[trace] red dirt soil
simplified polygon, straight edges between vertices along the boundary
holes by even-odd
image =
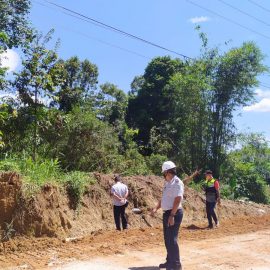
[[[10,223],[13,219],[13,226],[16,231],[16,237],[1,244],[0,249],[0,269],[12,266],[18,266],[27,263],[31,269],[40,269],[50,264],[52,257],[57,256],[58,260],[62,262],[68,261],[70,257],[78,259],[86,260],[94,256],[106,256],[112,254],[120,254],[128,250],[143,250],[164,245],[161,224],[161,212],[154,218],[150,216],[148,210],[154,206],[161,195],[163,183],[163,179],[155,176],[136,176],[124,178],[124,182],[128,185],[130,192],[129,200],[131,205],[127,211],[129,219],[130,229],[124,232],[114,232],[111,199],[109,194],[110,188],[113,183],[113,175],[94,174],[97,183],[88,187],[78,211],[72,208],[71,200],[63,190],[51,185],[45,185],[36,196],[26,199],[23,194],[23,185],[18,174],[7,173],[0,176],[0,207],[5,210],[0,211],[0,224],[2,231],[2,235],[5,235],[5,222]],[[206,221],[204,207],[204,195],[186,187],[184,209],[184,217],[181,235],[182,240],[195,241],[212,237],[217,238],[229,235],[242,234],[270,228],[270,207],[265,205],[245,202],[238,202],[223,200],[218,212],[222,225],[212,233],[205,229]],[[131,212],[132,207],[140,207],[143,211],[143,215],[136,215]],[[73,240],[67,237],[76,237]],[[43,236],[37,238],[32,236]]]

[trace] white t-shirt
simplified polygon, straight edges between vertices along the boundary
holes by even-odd
[[[169,210],[170,210],[173,208],[173,204],[176,197],[181,196],[182,199],[178,208],[182,208],[182,204],[181,203],[183,199],[184,191],[184,185],[182,181],[176,176],[174,176],[170,182],[168,182],[166,181],[164,185],[162,197],[161,202],[161,207],[164,211]]]
[[[124,197],[128,191],[128,189],[126,185],[120,182],[118,182],[112,186],[111,190],[111,194],[115,194],[120,197]],[[113,204],[116,206],[120,206],[124,205],[127,201],[125,198],[123,201],[120,201],[113,197]]]

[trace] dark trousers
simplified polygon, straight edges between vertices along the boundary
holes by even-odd
[[[178,242],[178,235],[183,216],[183,211],[184,210],[180,209],[176,212],[176,214],[174,218],[175,223],[172,227],[168,225],[168,221],[170,214],[171,210],[165,211],[163,214],[163,228],[165,245],[167,252],[167,257],[166,259],[168,266],[174,269],[180,270],[182,269],[180,259],[179,249]]]
[[[125,229],[127,229],[127,220],[125,212],[126,206],[127,205],[120,206],[116,206],[114,205],[113,209],[114,217],[116,228],[117,230],[121,230],[120,222],[120,218],[122,223],[122,228]]]
[[[216,202],[207,202],[206,200],[206,208],[208,223],[211,228],[213,226],[212,217],[215,223],[216,225],[218,221],[215,211]]]

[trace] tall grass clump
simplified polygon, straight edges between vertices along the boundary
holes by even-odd
[[[33,161],[33,159],[32,158],[28,158],[23,160],[20,162],[20,171],[26,181],[39,186],[43,186],[46,183],[58,183],[63,174],[57,159],[52,159],[50,160],[46,159]]]

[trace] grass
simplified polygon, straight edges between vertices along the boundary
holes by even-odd
[[[87,186],[91,184],[95,183],[95,179],[88,173],[77,171],[70,172],[66,173],[61,170],[60,165],[57,159],[53,160],[44,160],[39,159],[34,162],[32,158],[28,157],[29,158],[7,158],[0,161],[0,171],[13,171],[18,173],[22,176],[23,180],[22,191],[25,197],[29,198],[30,197],[35,196],[36,193],[40,191],[41,187],[48,183],[60,186],[65,188],[69,196],[72,198],[75,209],[79,206],[83,195]]]

